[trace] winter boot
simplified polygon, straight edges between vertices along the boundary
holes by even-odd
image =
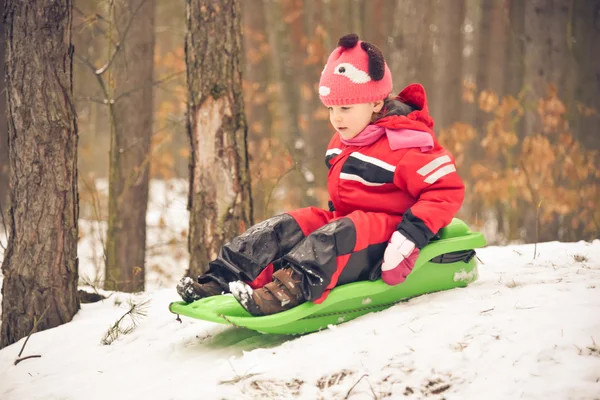
[[[234,282],[230,284],[231,292],[241,305],[251,314],[255,316],[261,316],[273,314],[288,310],[306,301],[302,292],[301,286],[302,282],[301,275],[289,267],[278,270],[273,275],[273,281],[261,288],[254,290],[247,285],[241,282]]]
[[[177,292],[186,303],[190,303],[199,299],[212,296],[223,294],[223,288],[216,282],[211,280],[205,283],[201,284],[188,277],[183,277],[177,285]]]

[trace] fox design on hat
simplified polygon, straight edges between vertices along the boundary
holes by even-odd
[[[392,82],[391,73],[379,48],[369,42],[361,41],[356,34],[349,34],[339,39],[338,46],[331,54],[322,72],[319,84],[319,93],[322,103],[326,106],[358,104],[385,99],[392,91]]]

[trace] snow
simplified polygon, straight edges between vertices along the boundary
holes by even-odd
[[[478,273],[478,268],[474,268],[474,269],[467,273],[465,269],[462,269],[455,273],[454,276],[453,280],[456,282],[461,281],[467,283],[467,284],[472,282],[477,279]]]
[[[158,249],[150,254],[147,263],[161,268],[148,268],[147,292],[136,295],[114,293],[104,301],[83,305],[71,323],[32,335],[22,355],[42,355],[13,365],[25,339],[0,351],[0,399],[183,399],[345,399],[404,398],[411,399],[600,399],[600,242],[538,243],[534,259],[534,245],[514,245],[477,250],[480,263],[478,279],[466,288],[426,295],[304,337],[272,335],[181,317],[181,323],[168,310],[168,304],[177,299],[175,286],[186,266],[185,239],[170,246],[160,246],[187,227],[185,190],[177,191],[174,185],[154,182],[148,219],[152,225],[148,241]],[[122,335],[110,345],[100,344],[109,327],[128,310],[127,302],[150,301],[146,316],[138,318],[138,325],[130,334]],[[80,263],[82,270],[93,274],[97,267],[93,258],[98,245],[90,233],[80,241]],[[472,279],[466,274],[458,274],[456,279]],[[85,220],[86,229],[94,225]]]
[[[241,281],[235,281],[229,283],[229,289],[230,291],[244,308],[248,309],[248,300],[252,297],[253,291],[251,287],[245,283]]]

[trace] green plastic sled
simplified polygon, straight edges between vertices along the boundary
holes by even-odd
[[[171,303],[169,308],[172,313],[203,320],[242,327],[265,333],[284,334],[303,334],[320,330],[336,324],[348,321],[371,312],[383,310],[397,303],[423,294],[466,286],[478,278],[477,262],[473,249],[485,246],[485,239],[481,233],[471,232],[465,223],[458,219],[454,219],[451,224],[440,231],[438,240],[434,240],[422,249],[413,270],[404,283],[391,287],[381,280],[353,282],[334,288],[322,304],[307,302],[285,312],[267,316],[255,317],[251,315],[229,294],[210,297],[187,304],[181,301]]]

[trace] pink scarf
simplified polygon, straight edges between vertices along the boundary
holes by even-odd
[[[352,139],[346,140],[340,134],[340,139],[345,145],[356,146],[365,146],[373,144],[385,134],[387,134],[388,141],[391,149],[394,150],[406,148],[414,148],[419,147],[423,153],[430,150],[434,147],[433,139],[431,135],[427,132],[408,129],[391,129],[369,123],[365,129]]]

